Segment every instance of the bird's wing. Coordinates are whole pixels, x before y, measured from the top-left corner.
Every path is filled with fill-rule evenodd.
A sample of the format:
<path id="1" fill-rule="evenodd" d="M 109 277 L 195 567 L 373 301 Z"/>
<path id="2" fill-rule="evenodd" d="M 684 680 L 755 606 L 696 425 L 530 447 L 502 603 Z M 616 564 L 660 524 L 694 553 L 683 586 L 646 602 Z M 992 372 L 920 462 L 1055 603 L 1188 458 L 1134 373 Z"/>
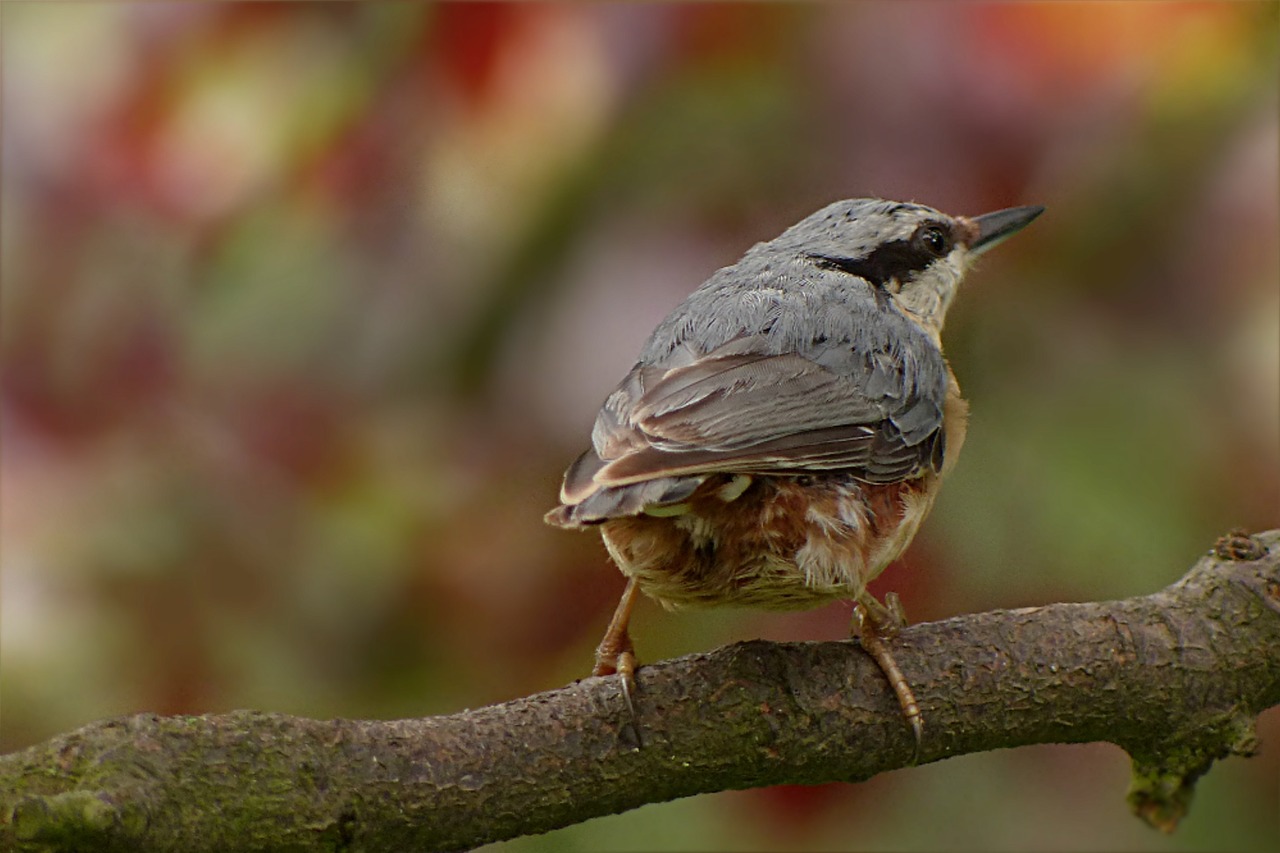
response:
<path id="1" fill-rule="evenodd" d="M 932 365 L 928 375 L 939 381 L 923 382 L 919 366 L 890 351 L 860 352 L 847 346 L 818 347 L 808 354 L 768 354 L 760 337 L 745 337 L 672 368 L 637 365 L 604 404 L 593 432 L 593 446 L 567 472 L 562 498 L 570 504 L 598 490 L 663 478 L 720 472 L 775 474 L 848 469 L 870 482 L 892 482 L 916 476 L 926 466 L 940 466 L 945 364 Z"/>

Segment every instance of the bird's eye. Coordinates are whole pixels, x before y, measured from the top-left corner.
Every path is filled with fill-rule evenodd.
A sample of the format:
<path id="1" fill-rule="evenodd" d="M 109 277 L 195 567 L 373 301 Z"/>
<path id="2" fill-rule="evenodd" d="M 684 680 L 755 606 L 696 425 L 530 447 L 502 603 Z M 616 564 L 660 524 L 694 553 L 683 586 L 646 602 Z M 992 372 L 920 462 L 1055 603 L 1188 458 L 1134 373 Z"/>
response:
<path id="1" fill-rule="evenodd" d="M 919 244 L 930 253 L 939 257 L 947 253 L 950 248 L 949 234 L 939 225 L 928 225 L 918 231 L 916 237 Z"/>

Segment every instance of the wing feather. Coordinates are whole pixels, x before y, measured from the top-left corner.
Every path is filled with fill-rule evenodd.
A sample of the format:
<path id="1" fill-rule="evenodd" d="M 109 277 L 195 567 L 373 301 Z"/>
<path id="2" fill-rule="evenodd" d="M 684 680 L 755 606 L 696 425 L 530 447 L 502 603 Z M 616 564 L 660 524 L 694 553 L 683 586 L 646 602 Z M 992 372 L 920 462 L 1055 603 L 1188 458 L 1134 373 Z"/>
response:
<path id="1" fill-rule="evenodd" d="M 914 476 L 940 456 L 942 401 L 915 384 L 901 360 L 886 352 L 864 354 L 859 369 L 848 369 L 855 352 L 819 352 L 816 359 L 795 353 L 763 353 L 752 338 L 741 338 L 704 356 L 666 370 L 638 365 L 604 405 L 594 431 L 595 459 L 588 464 L 579 459 L 566 479 L 566 497 L 587 493 L 592 488 L 612 488 L 659 478 L 723 472 L 763 474 L 818 470 L 852 470 L 872 482 L 890 482 Z"/>

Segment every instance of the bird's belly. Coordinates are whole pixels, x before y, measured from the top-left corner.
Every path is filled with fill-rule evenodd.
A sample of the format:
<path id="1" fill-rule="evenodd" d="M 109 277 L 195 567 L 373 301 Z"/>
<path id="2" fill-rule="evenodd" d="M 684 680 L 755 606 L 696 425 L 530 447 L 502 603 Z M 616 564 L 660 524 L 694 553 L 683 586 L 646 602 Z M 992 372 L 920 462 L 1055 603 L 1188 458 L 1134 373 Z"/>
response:
<path id="1" fill-rule="evenodd" d="M 862 483 L 845 473 L 796 477 L 755 477 L 750 487 L 732 502 L 716 496 L 724 480 L 713 476 L 689 501 L 687 512 L 669 517 L 638 516 L 608 520 L 601 528 L 606 546 L 623 573 L 636 579 L 644 592 L 667 607 L 732 606 L 785 610 L 811 608 L 836 599 L 857 598 L 875 577 L 906 549 L 932 504 L 938 478 L 931 473 L 915 480 L 883 485 Z"/>

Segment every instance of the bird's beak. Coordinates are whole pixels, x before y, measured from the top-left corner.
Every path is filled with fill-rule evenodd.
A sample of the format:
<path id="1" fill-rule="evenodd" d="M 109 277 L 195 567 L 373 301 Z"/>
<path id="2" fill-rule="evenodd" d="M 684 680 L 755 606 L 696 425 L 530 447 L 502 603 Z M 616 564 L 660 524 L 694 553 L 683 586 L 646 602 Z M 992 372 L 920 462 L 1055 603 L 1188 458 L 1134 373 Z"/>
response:
<path id="1" fill-rule="evenodd" d="M 988 250 L 1023 228 L 1044 212 L 1044 206 L 1022 206 L 997 211 L 970 218 L 969 222 L 976 227 L 976 235 L 969 243 L 970 253 L 974 255 L 980 254 Z"/>

